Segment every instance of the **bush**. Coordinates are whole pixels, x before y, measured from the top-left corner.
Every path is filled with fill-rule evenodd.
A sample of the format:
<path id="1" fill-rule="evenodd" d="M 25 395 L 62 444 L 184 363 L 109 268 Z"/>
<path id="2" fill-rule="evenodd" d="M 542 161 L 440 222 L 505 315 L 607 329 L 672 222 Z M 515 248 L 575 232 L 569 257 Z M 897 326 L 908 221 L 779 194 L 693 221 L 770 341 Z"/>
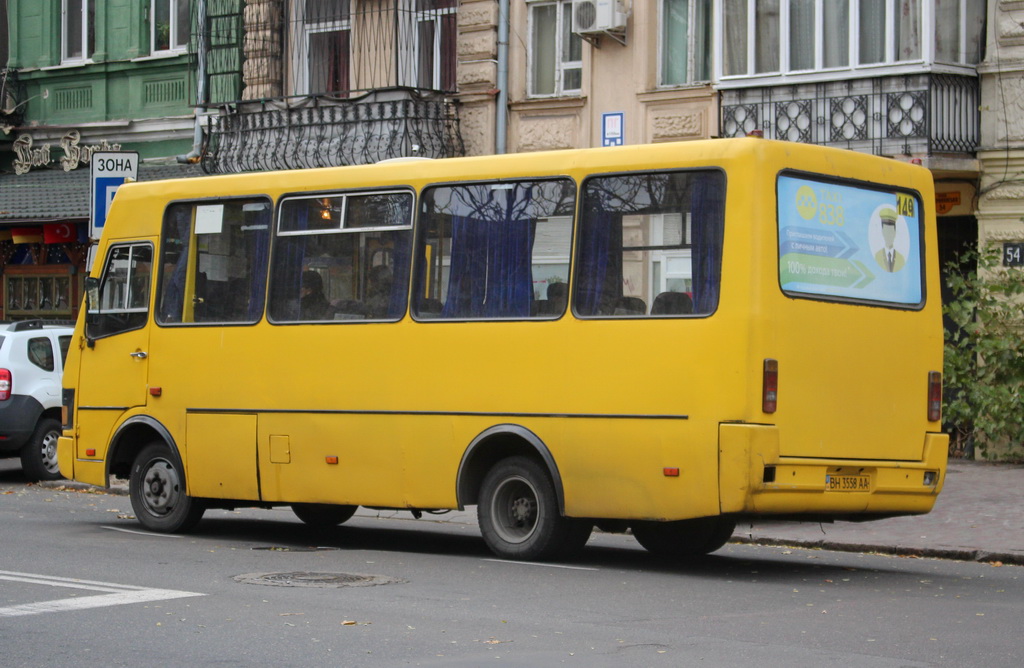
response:
<path id="1" fill-rule="evenodd" d="M 1024 382 L 1024 275 L 1019 267 L 1001 267 L 1001 248 L 989 247 L 980 252 L 972 251 L 947 265 L 947 284 L 953 298 L 943 307 L 946 318 L 944 412 L 946 427 L 951 437 L 951 454 L 971 454 L 972 448 L 987 459 L 1020 459 L 1024 454 L 1024 411 L 1021 406 Z"/>

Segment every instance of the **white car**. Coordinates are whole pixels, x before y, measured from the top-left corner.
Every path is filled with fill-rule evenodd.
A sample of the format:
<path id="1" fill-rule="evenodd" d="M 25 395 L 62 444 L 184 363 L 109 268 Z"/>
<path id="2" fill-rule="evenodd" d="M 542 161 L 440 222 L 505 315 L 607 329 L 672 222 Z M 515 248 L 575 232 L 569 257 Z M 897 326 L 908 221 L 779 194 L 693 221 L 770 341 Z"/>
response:
<path id="1" fill-rule="evenodd" d="M 20 456 L 25 476 L 32 481 L 61 479 L 57 461 L 57 439 L 61 435 L 62 371 L 68 348 L 73 337 L 73 326 L 48 325 L 39 320 L 28 320 L 0 326 L 0 457 Z"/>

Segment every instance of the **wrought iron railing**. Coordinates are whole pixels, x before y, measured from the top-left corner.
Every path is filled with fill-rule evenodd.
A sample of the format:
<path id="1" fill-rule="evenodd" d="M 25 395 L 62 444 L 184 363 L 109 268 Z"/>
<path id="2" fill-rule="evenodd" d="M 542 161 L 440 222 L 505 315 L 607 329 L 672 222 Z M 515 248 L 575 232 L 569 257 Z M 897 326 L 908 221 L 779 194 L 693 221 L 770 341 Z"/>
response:
<path id="1" fill-rule="evenodd" d="M 842 147 L 882 155 L 970 154 L 976 151 L 980 139 L 979 116 L 979 83 L 977 77 L 947 74 L 922 74 L 781 86 L 722 90 L 720 100 L 720 134 L 729 137 L 741 136 L 759 129 L 769 138 Z"/>
<path id="2" fill-rule="evenodd" d="M 374 92 L 355 100 L 336 101 L 314 98 L 303 100 L 270 100 L 237 104 L 224 108 L 209 130 L 210 144 L 201 163 L 205 171 L 215 173 L 320 167 L 353 164 L 366 164 L 389 158 L 412 156 L 438 158 L 458 156 L 464 153 L 456 107 L 450 99 L 423 97 L 408 89 L 391 89 Z"/>

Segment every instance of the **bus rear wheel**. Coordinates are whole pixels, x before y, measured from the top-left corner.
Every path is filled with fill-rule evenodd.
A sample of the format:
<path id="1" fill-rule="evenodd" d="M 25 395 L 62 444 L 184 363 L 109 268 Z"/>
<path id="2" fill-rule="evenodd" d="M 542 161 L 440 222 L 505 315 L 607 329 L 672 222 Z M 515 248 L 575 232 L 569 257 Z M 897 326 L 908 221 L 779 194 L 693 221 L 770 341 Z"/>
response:
<path id="1" fill-rule="evenodd" d="M 354 515 L 359 506 L 349 505 L 315 504 L 310 503 L 298 503 L 290 505 L 294 513 L 304 524 L 320 528 L 330 528 L 344 523 Z"/>
<path id="2" fill-rule="evenodd" d="M 202 502 L 187 495 L 183 471 L 167 445 L 161 442 L 155 442 L 144 447 L 134 460 L 129 480 L 129 492 L 131 503 L 137 519 L 149 530 L 162 533 L 175 533 L 186 532 L 197 524 L 206 509 Z"/>
<path id="3" fill-rule="evenodd" d="M 534 460 L 517 456 L 500 461 L 488 472 L 482 483 L 478 509 L 478 522 L 485 542 L 496 555 L 504 558 L 522 560 L 539 560 L 564 558 L 583 548 L 591 532 L 592 524 L 560 515 L 554 486 L 546 470 Z"/>
<path id="4" fill-rule="evenodd" d="M 736 524 L 734 520 L 722 517 L 707 517 L 671 522 L 635 522 L 632 526 L 633 535 L 640 544 L 651 553 L 663 557 L 677 559 L 695 558 L 714 552 L 726 544 L 733 534 Z"/>

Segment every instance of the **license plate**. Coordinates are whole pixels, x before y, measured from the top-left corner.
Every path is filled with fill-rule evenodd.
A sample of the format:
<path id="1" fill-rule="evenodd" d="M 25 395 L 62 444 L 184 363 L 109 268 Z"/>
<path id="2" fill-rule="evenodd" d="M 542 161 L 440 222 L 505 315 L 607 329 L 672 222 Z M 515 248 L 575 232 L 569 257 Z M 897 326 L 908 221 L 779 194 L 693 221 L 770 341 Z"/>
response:
<path id="1" fill-rule="evenodd" d="M 864 475 L 848 475 L 826 474 L 825 486 L 827 491 L 852 492 L 866 492 L 870 491 L 870 476 Z"/>

